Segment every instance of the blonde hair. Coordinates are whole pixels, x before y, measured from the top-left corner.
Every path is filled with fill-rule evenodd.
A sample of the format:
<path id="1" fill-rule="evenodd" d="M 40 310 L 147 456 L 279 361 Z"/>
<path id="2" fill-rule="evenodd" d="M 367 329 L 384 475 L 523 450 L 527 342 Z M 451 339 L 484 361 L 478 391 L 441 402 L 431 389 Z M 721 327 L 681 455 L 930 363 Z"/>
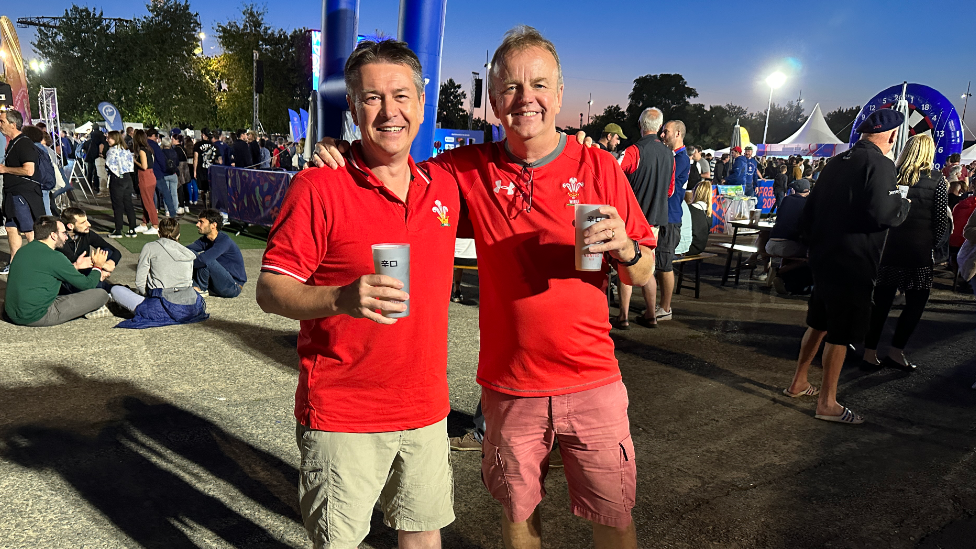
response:
<path id="1" fill-rule="evenodd" d="M 563 86 L 563 75 L 560 60 L 554 44 L 534 28 L 526 25 L 519 25 L 506 32 L 500 45 L 493 54 L 489 75 L 488 88 L 490 93 L 496 93 L 500 92 L 493 83 L 499 77 L 499 73 L 508 55 L 513 52 L 520 52 L 532 47 L 539 47 L 552 55 L 557 66 L 558 76 L 557 86 Z"/>
<path id="2" fill-rule="evenodd" d="M 922 172 L 931 173 L 935 152 L 935 146 L 932 137 L 924 133 L 910 137 L 896 163 L 897 171 L 897 185 L 912 186 L 918 182 Z"/>
<path id="3" fill-rule="evenodd" d="M 712 189 L 711 183 L 707 181 L 703 181 L 695 187 L 694 196 L 694 202 L 703 202 L 709 205 L 709 210 L 711 209 Z"/>

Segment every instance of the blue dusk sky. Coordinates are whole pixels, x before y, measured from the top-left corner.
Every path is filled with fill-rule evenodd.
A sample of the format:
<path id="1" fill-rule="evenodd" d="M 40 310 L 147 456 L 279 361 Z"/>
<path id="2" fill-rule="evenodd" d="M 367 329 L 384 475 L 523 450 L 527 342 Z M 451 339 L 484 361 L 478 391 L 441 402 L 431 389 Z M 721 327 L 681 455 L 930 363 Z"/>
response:
<path id="1" fill-rule="evenodd" d="M 594 116 L 612 103 L 626 106 L 634 78 L 645 74 L 680 73 L 699 94 L 693 101 L 707 105 L 733 103 L 764 112 L 769 91 L 764 78 L 776 69 L 788 75 L 785 85 L 774 93 L 773 100 L 781 104 L 802 96 L 807 113 L 819 102 L 824 111 L 864 104 L 879 91 L 905 80 L 930 85 L 952 100 L 961 114 L 968 81 L 976 79 L 976 39 L 971 31 L 976 17 L 976 1 L 847 0 L 842 2 L 776 2 L 745 4 L 729 2 L 668 2 L 645 0 L 622 0 L 617 2 L 504 0 L 484 2 L 449 0 L 442 63 L 442 81 L 452 77 L 468 90 L 472 71 L 483 71 L 486 51 L 493 51 L 505 31 L 516 24 L 533 25 L 554 42 L 562 60 L 566 89 L 558 124 L 576 125 L 592 92 Z M 287 29 L 320 27 L 321 3 L 311 0 L 266 3 L 268 24 Z M 396 36 L 399 0 L 362 0 L 360 4 L 360 35 L 377 31 Z M 207 54 L 215 54 L 214 24 L 236 18 L 243 3 L 191 0 L 191 7 L 201 15 Z M 5 2 L 0 14 L 11 17 L 62 15 L 71 2 L 63 0 L 37 2 Z M 146 13 L 140 3 L 129 0 L 105 0 L 101 2 L 78 2 L 103 9 L 105 16 L 128 18 Z M 17 29 L 28 60 L 34 29 Z M 976 119 L 967 115 L 967 126 L 976 129 Z"/>

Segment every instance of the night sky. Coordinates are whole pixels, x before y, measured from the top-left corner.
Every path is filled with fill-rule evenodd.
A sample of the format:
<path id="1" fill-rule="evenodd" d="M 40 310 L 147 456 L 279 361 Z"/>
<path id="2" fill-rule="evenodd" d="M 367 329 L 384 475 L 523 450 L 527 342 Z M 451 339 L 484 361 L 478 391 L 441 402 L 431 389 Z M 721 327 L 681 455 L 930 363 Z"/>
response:
<path id="1" fill-rule="evenodd" d="M 559 125 L 576 125 L 592 92 L 594 116 L 612 103 L 625 107 L 635 76 L 672 72 L 681 73 L 700 96 L 692 101 L 707 105 L 733 103 L 764 112 L 769 91 L 764 78 L 776 69 L 789 75 L 786 84 L 774 93 L 773 100 L 782 104 L 802 96 L 807 113 L 818 101 L 824 111 L 863 104 L 881 90 L 904 80 L 930 85 L 951 99 L 962 114 L 964 92 L 969 80 L 976 80 L 976 0 L 918 2 L 849 0 L 842 2 L 773 2 L 769 3 L 620 1 L 616 2 L 499 0 L 488 2 L 449 0 L 442 66 L 442 80 L 452 77 L 468 90 L 472 71 L 483 71 L 486 51 L 493 51 L 506 29 L 522 22 L 536 27 L 556 44 L 563 64 L 566 88 Z M 268 24 L 287 29 L 320 26 L 321 3 L 308 0 L 269 3 Z M 360 6 L 360 35 L 376 31 L 396 35 L 399 0 L 362 0 Z M 207 54 L 216 53 L 213 26 L 239 16 L 241 3 L 194 0 L 190 5 L 201 15 Z M 42 3 L 5 2 L 0 14 L 11 17 L 62 15 L 70 1 L 46 0 Z M 137 1 L 105 0 L 87 4 L 102 7 L 106 16 L 128 18 L 146 13 Z M 33 29 L 18 29 L 27 59 L 32 56 L 29 43 L 34 37 Z M 967 115 L 967 126 L 976 129 L 976 118 Z"/>

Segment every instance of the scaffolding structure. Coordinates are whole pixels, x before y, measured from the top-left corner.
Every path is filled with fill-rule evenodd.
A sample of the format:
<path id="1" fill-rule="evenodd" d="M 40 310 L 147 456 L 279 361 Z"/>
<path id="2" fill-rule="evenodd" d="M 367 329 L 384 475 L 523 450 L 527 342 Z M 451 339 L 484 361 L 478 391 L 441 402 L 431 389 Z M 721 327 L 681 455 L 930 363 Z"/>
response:
<path id="1" fill-rule="evenodd" d="M 67 166 L 66 153 L 61 146 L 61 140 L 62 127 L 60 121 L 56 88 L 45 88 L 41 87 L 38 96 L 38 102 L 40 119 L 45 123 L 52 137 L 52 141 L 55 145 L 54 149 L 59 162 L 59 166 Z M 86 177 L 83 169 L 79 169 L 79 162 L 74 162 L 66 184 L 73 187 L 72 180 L 84 184 L 77 186 L 86 197 L 93 191 Z"/>

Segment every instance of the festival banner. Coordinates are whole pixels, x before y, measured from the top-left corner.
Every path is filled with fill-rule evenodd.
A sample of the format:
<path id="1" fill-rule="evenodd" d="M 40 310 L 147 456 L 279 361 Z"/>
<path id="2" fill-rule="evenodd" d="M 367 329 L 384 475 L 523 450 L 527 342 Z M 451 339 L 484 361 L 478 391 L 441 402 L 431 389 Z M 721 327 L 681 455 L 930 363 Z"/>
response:
<path id="1" fill-rule="evenodd" d="M 282 202 L 294 174 L 290 172 L 230 168 L 218 165 L 209 167 L 209 177 L 211 185 L 212 197 L 215 208 L 228 214 L 229 219 L 249 224 L 270 227 L 280 212 Z"/>
<path id="2" fill-rule="evenodd" d="M 117 131 L 124 132 L 124 123 L 118 110 L 115 106 L 108 102 L 103 101 L 97 105 L 98 112 L 102 115 L 106 123 L 106 129 L 109 131 Z"/>
<path id="3" fill-rule="evenodd" d="M 300 109 L 299 113 L 301 121 L 301 136 L 296 136 L 296 140 L 307 137 L 307 132 L 309 124 L 309 114 L 305 109 Z"/>
<path id="4" fill-rule="evenodd" d="M 288 109 L 290 133 L 291 133 L 291 141 L 296 142 L 302 137 L 303 132 L 300 114 L 291 109 Z"/>
<path id="5" fill-rule="evenodd" d="M 11 88 L 13 108 L 21 113 L 26 123 L 32 120 L 26 74 L 18 37 L 13 24 L 7 16 L 0 16 L 0 50 L 4 55 L 5 77 Z"/>

